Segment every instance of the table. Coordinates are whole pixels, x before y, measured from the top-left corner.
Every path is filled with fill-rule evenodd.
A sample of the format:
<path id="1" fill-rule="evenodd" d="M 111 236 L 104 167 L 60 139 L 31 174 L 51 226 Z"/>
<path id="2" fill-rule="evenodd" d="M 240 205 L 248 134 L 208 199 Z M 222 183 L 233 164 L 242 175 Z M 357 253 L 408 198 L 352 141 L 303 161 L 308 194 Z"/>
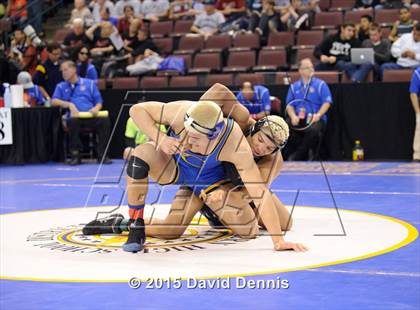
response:
<path id="1" fill-rule="evenodd" d="M 50 161 L 64 161 L 64 155 L 63 133 L 61 111 L 59 107 L 34 107 L 30 108 L 16 108 L 12 109 L 12 119 L 13 145 L 0 145 L 0 163 L 7 164 L 42 163 Z"/>

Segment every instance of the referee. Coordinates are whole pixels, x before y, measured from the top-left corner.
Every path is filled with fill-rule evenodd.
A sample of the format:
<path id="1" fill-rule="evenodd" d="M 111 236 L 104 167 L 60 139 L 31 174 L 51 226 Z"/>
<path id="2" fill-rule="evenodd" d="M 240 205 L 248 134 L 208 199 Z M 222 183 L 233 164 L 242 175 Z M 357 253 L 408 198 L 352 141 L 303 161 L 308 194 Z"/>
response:
<path id="1" fill-rule="evenodd" d="M 291 128 L 289 139 L 283 154 L 288 160 L 312 160 L 315 155 L 320 139 L 326 128 L 327 118 L 326 114 L 332 103 L 332 97 L 328 86 L 323 80 L 313 77 L 314 69 L 312 62 L 308 57 L 300 61 L 298 66 L 301 79 L 291 85 L 287 95 L 286 104 L 296 99 L 303 99 L 307 92 L 307 98 L 314 106 L 315 113 L 313 116 L 313 122 L 311 126 L 305 130 L 299 131 L 292 130 L 294 126 L 298 125 L 299 119 L 296 112 L 292 106 L 287 106 L 286 111 L 287 122 Z"/>

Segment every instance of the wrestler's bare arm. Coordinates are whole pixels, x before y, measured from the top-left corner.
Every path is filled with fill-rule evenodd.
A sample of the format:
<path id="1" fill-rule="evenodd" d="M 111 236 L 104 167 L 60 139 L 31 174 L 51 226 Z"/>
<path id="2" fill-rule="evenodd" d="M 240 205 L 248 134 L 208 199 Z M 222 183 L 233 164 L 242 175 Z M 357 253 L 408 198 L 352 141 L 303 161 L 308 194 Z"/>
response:
<path id="1" fill-rule="evenodd" d="M 154 141 L 161 141 L 166 135 L 157 128 L 154 124 L 158 123 L 171 126 L 177 133 L 184 128 L 184 116 L 188 108 L 195 102 L 187 101 L 178 101 L 167 103 L 152 101 L 147 102 L 143 102 L 136 104 L 130 108 L 130 115 L 138 128 Z"/>
<path id="2" fill-rule="evenodd" d="M 273 181 L 277 176 L 279 176 L 281 169 L 283 165 L 283 160 L 282 155 L 280 151 L 276 152 L 276 153 L 264 156 L 263 158 L 258 161 L 257 165 L 260 172 L 263 180 L 267 187 L 269 187 Z"/>
<path id="3" fill-rule="evenodd" d="M 243 131 L 247 130 L 249 127 L 250 116 L 249 112 L 246 107 L 239 103 L 236 98 L 232 91 L 225 86 L 219 83 L 216 83 L 205 92 L 199 100 L 208 100 L 212 101 L 216 103 L 221 107 L 224 117 L 230 117 L 234 119 L 239 125 Z"/>
<path id="4" fill-rule="evenodd" d="M 254 160 L 250 147 L 238 125 L 235 124 L 234 128 L 221 152 L 219 156 L 219 160 L 231 162 L 235 165 L 248 192 L 253 199 L 256 206 L 257 206 L 263 222 L 271 236 L 273 242 L 276 247 L 283 242 L 281 224 L 270 192 L 264 183 L 259 170 Z"/>

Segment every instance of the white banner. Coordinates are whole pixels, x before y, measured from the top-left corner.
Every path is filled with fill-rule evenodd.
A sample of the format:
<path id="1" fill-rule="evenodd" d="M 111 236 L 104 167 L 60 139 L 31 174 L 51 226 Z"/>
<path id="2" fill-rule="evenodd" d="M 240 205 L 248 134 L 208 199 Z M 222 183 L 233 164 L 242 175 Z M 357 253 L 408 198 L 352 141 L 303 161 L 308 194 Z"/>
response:
<path id="1" fill-rule="evenodd" d="M 11 108 L 0 108 L 0 145 L 8 145 L 13 144 L 12 122 Z"/>

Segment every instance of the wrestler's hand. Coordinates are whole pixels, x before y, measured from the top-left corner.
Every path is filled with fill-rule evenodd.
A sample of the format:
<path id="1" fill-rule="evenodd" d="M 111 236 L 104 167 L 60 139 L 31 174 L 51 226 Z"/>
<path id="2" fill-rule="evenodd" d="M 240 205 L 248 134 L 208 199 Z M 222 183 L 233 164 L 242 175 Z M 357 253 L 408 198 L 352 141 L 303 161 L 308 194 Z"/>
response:
<path id="1" fill-rule="evenodd" d="M 176 139 L 172 137 L 166 136 L 164 136 L 164 137 L 160 144 L 159 143 L 159 148 L 165 153 L 169 155 L 171 155 L 182 152 L 181 151 L 180 146 L 180 142 Z"/>
<path id="2" fill-rule="evenodd" d="M 284 241 L 280 241 L 275 245 L 275 249 L 276 251 L 293 250 L 297 252 L 305 252 L 309 249 L 303 245 L 304 244 L 288 242 Z"/>
<path id="3" fill-rule="evenodd" d="M 203 190 L 200 195 L 200 196 L 207 205 L 210 205 L 219 204 L 224 201 L 225 195 L 225 191 L 221 189 L 217 189 L 211 192 L 212 193 L 206 194 Z"/>

